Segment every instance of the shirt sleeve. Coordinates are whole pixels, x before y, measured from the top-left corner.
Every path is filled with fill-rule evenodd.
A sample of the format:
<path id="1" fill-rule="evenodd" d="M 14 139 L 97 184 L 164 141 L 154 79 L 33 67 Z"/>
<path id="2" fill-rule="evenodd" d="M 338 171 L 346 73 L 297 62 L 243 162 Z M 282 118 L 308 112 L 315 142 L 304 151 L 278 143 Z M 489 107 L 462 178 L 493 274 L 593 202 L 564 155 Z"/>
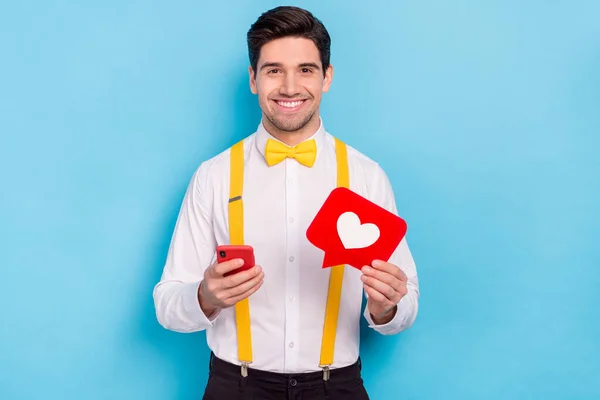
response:
<path id="1" fill-rule="evenodd" d="M 216 247 L 216 242 L 211 222 L 209 196 L 207 192 L 208 172 L 208 164 L 202 164 L 195 172 L 189 184 L 182 203 L 172 237 L 167 257 L 160 280 L 154 288 L 153 295 L 157 320 L 165 328 L 173 331 L 185 333 L 200 331 L 211 327 L 218 316 L 218 311 L 207 317 L 200 307 L 198 299 L 198 288 L 203 278 L 204 272 L 213 260 Z"/>
<path id="2" fill-rule="evenodd" d="M 388 262 L 397 266 L 406 274 L 408 279 L 407 286 L 407 293 L 401 300 L 397 306 L 396 312 L 392 320 L 386 324 L 375 324 L 366 306 L 363 314 L 369 325 L 369 327 L 382 334 L 387 335 L 391 335 L 399 333 L 406 330 L 411 327 L 416 319 L 418 312 L 419 288 L 418 277 L 415 263 L 405 236 L 399 244 L 388 261 Z M 369 191 L 374 202 L 384 208 L 398 216 L 398 213 L 395 198 L 391 185 L 387 176 L 380 166 L 377 166 L 374 178 L 369 181 Z M 366 291 L 364 295 L 368 298 Z"/>

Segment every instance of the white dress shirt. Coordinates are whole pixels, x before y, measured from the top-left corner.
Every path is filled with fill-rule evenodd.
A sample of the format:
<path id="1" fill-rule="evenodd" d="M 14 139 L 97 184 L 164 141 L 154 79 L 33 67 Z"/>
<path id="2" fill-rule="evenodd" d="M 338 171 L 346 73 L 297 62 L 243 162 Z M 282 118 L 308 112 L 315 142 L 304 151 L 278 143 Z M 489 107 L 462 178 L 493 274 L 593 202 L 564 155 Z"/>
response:
<path id="1" fill-rule="evenodd" d="M 245 138 L 244 216 L 245 243 L 254 247 L 256 263 L 264 270 L 264 284 L 249 299 L 253 353 L 251 368 L 288 373 L 320 371 L 319 364 L 330 268 L 322 269 L 323 253 L 306 239 L 306 230 L 326 198 L 336 186 L 337 169 L 334 138 L 325 130 L 321 121 L 320 129 L 312 136 L 317 145 L 317 158 L 311 169 L 290 158 L 269 168 L 263 156 L 267 139 L 272 137 L 260 123 L 256 132 Z M 179 332 L 193 332 L 206 330 L 207 344 L 217 357 L 238 365 L 234 307 L 223 309 L 208 319 L 199 306 L 197 291 L 205 269 L 216 261 L 216 245 L 229 243 L 228 216 L 230 153 L 228 149 L 199 165 L 190 182 L 177 220 L 162 277 L 153 292 L 157 318 L 160 324 L 167 329 Z M 408 277 L 408 292 L 399 304 L 393 320 L 383 325 L 375 325 L 366 309 L 361 313 L 363 290 L 360 271 L 350 266 L 345 267 L 335 346 L 333 369 L 355 363 L 359 355 L 360 318 L 362 313 L 371 328 L 382 334 L 394 334 L 411 327 L 417 315 L 419 293 L 416 266 L 404 239 L 388 261 L 402 268 Z M 394 195 L 387 176 L 377 163 L 348 145 L 350 189 L 397 215 Z"/>

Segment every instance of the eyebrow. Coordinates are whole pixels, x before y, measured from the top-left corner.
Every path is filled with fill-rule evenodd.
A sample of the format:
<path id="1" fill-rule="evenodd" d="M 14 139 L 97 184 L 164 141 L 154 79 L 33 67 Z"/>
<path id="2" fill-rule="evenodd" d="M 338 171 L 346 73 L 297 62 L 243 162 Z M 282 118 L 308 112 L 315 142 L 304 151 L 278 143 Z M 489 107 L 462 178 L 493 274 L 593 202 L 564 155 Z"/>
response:
<path id="1" fill-rule="evenodd" d="M 264 63 L 261 67 L 260 70 L 264 70 L 265 68 L 274 67 L 283 68 L 283 64 L 282 64 L 278 62 L 266 62 L 268 63 Z M 306 62 L 308 63 L 303 63 L 299 64 L 298 68 L 305 68 L 310 67 L 319 70 L 320 68 L 316 63 L 312 62 Z"/>

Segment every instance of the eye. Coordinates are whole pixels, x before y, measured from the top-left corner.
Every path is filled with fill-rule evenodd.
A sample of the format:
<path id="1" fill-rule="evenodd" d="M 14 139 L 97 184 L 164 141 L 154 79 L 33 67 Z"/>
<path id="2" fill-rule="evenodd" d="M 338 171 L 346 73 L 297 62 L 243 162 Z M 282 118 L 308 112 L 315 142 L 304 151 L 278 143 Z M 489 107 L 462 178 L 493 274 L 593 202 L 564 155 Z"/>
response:
<path id="1" fill-rule="evenodd" d="M 312 69 L 308 68 L 303 68 L 301 69 L 302 73 L 304 73 L 308 74 L 312 73 Z"/>
<path id="2" fill-rule="evenodd" d="M 268 74 L 271 74 L 279 72 L 279 69 L 272 69 L 268 71 Z"/>

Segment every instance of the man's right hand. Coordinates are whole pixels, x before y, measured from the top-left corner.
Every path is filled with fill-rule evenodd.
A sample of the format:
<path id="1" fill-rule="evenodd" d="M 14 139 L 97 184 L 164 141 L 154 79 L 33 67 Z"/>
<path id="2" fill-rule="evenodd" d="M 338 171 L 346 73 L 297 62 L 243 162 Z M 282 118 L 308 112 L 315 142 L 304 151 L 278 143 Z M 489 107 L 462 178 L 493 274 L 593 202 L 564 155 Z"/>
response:
<path id="1" fill-rule="evenodd" d="M 244 262 L 240 259 L 234 259 L 220 263 L 216 263 L 207 268 L 204 273 L 204 278 L 199 287 L 198 292 L 198 298 L 200 306 L 205 315 L 209 316 L 218 310 L 230 307 L 234 305 L 238 302 L 248 297 L 260 288 L 263 282 L 264 274 L 260 266 L 255 266 L 248 270 L 224 277 L 223 275 L 242 266 Z"/>

